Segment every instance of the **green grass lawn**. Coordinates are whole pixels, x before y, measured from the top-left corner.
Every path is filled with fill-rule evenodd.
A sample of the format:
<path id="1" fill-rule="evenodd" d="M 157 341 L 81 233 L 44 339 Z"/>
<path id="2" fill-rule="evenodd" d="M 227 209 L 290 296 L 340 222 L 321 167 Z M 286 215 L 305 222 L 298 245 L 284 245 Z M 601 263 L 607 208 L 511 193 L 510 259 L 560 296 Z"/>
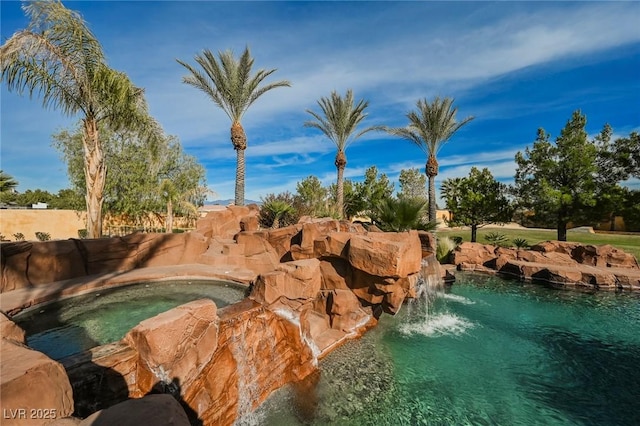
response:
<path id="1" fill-rule="evenodd" d="M 567 231 L 567 242 L 577 242 L 585 244 L 601 245 L 608 244 L 632 254 L 638 259 L 640 259 L 640 234 L 625 234 L 599 233 L 593 234 L 585 232 Z M 549 240 L 556 240 L 557 236 L 556 230 L 547 230 L 519 228 L 515 229 L 509 228 L 493 228 L 482 228 L 478 229 L 477 238 L 477 242 L 482 243 L 488 243 L 483 237 L 488 233 L 495 232 L 503 234 L 511 241 L 516 238 L 525 238 L 530 245 Z M 440 229 L 435 232 L 439 236 L 457 236 L 462 237 L 463 241 L 470 241 L 471 237 L 471 230 L 451 229 Z"/>

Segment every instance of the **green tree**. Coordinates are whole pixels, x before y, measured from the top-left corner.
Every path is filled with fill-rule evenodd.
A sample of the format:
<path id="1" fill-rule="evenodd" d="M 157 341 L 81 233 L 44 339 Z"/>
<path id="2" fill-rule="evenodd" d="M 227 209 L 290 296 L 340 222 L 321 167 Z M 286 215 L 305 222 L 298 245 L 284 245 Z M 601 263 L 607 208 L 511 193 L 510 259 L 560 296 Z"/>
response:
<path id="1" fill-rule="evenodd" d="M 247 46 L 240 58 L 236 59 L 232 51 L 219 52 L 218 60 L 210 50 L 204 50 L 202 54 L 195 56 L 195 60 L 202 70 L 180 60 L 176 61 L 189 71 L 190 75 L 184 76 L 182 82 L 203 91 L 232 120 L 231 131 L 231 141 L 236 152 L 237 161 L 235 187 L 235 205 L 244 205 L 245 176 L 245 151 L 247 147 L 247 137 L 241 122 L 243 115 L 254 102 L 265 93 L 277 87 L 290 87 L 290 82 L 284 80 L 262 85 L 263 81 L 277 70 L 275 69 L 267 70 L 261 69 L 252 75 L 253 60 Z"/>
<path id="2" fill-rule="evenodd" d="M 428 198 L 426 187 L 427 182 L 426 175 L 421 173 L 418 168 L 412 168 L 410 169 L 404 169 L 400 171 L 399 179 L 400 189 L 398 194 L 398 198 L 403 199 L 415 199 L 427 202 Z"/>
<path id="3" fill-rule="evenodd" d="M 349 217 L 361 213 L 370 214 L 382 200 L 386 199 L 391 197 L 394 189 L 393 185 L 384 173 L 378 175 L 378 171 L 375 166 L 371 166 L 365 172 L 365 177 L 364 181 L 355 183 L 354 190 L 353 199 L 347 211 Z"/>
<path id="4" fill-rule="evenodd" d="M 296 184 L 296 193 L 294 199 L 294 206 L 299 214 L 318 217 L 321 212 L 325 212 L 327 208 L 328 189 L 324 187 L 318 177 L 311 175 Z"/>
<path id="5" fill-rule="evenodd" d="M 198 216 L 198 207 L 204 205 L 206 183 L 205 178 L 205 171 L 195 158 L 183 152 L 182 147 L 177 139 L 170 137 L 160 156 L 163 160 L 158 174 L 160 195 L 161 200 L 166 204 L 166 233 L 173 233 L 174 211 L 191 218 Z"/>
<path id="6" fill-rule="evenodd" d="M 51 199 L 50 203 L 50 207 L 55 209 L 72 210 L 80 211 L 84 210 L 86 206 L 83 195 L 82 193 L 72 189 L 62 189 Z"/>
<path id="7" fill-rule="evenodd" d="M 435 190 L 435 179 L 439 170 L 437 159 L 437 154 L 441 147 L 464 125 L 473 120 L 473 116 L 467 117 L 460 121 L 456 120 L 457 108 L 453 108 L 454 99 L 436 97 L 432 102 L 422 99 L 417 101 L 417 111 L 410 111 L 407 115 L 409 122 L 408 126 L 403 128 L 386 128 L 386 132 L 410 141 L 420 147 L 427 157 L 425 172 L 428 179 L 429 211 L 429 220 L 435 223 L 437 210 Z"/>
<path id="8" fill-rule="evenodd" d="M 11 176 L 6 173 L 2 170 L 0 170 L 0 193 L 5 194 L 3 193 L 13 192 L 19 183 Z"/>
<path id="9" fill-rule="evenodd" d="M 306 111 L 315 119 L 304 122 L 304 126 L 318 129 L 323 133 L 336 145 L 337 151 L 335 162 L 337 170 L 337 202 L 338 214 L 341 219 L 344 215 L 344 170 L 347 164 L 346 149 L 351 143 L 366 133 L 375 130 L 379 131 L 380 127 L 368 127 L 356 133 L 358 125 L 366 118 L 365 110 L 369 101 L 361 100 L 355 103 L 353 92 L 349 88 L 344 98 L 334 90 L 329 98 L 323 97 L 317 102 L 322 114 L 309 110 Z"/>
<path id="10" fill-rule="evenodd" d="M 592 210 L 596 221 L 606 217 L 611 226 L 610 230 L 615 231 L 615 216 L 624 216 L 627 229 L 638 229 L 633 226 L 634 218 L 634 210 L 631 203 L 635 198 L 634 192 L 620 185 L 631 177 L 640 178 L 640 135 L 634 131 L 627 137 L 619 138 L 612 142 L 613 129 L 606 123 L 600 134 L 596 136 L 595 141 L 598 152 L 596 164 L 598 168 L 596 203 Z"/>
<path id="11" fill-rule="evenodd" d="M 464 178 L 460 177 L 446 179 L 441 185 L 441 196 L 445 201 L 447 209 L 449 204 L 457 205 L 461 195 L 462 187 L 464 182 Z"/>
<path id="12" fill-rule="evenodd" d="M 539 129 L 537 138 L 533 145 L 532 149 L 526 148 L 524 153 L 518 152 L 515 158 L 517 165 L 515 180 L 515 188 L 519 203 L 523 206 L 532 210 L 536 216 L 544 220 L 555 220 L 558 240 L 565 241 L 567 237 L 566 228 L 570 221 L 579 222 L 589 215 L 596 202 L 597 149 L 594 143 L 588 140 L 585 129 L 586 117 L 579 111 L 575 111 L 553 144 L 549 140 L 549 136 L 543 129 Z"/>
<path id="13" fill-rule="evenodd" d="M 50 204 L 54 198 L 52 194 L 47 191 L 39 189 L 31 190 L 29 189 L 24 192 L 17 195 L 17 203 L 22 206 L 31 206 L 32 204 L 43 203 Z"/>
<path id="14" fill-rule="evenodd" d="M 143 98 L 143 91 L 132 84 L 126 75 L 108 67 L 100 44 L 79 14 L 64 7 L 60 1 L 35 1 L 23 4 L 24 13 L 31 19 L 28 28 L 15 33 L 0 49 L 1 75 L 9 90 L 14 90 L 20 94 L 28 92 L 31 97 L 35 91 L 41 96 L 44 108 L 53 107 L 70 116 L 78 114 L 82 115 L 85 183 L 86 187 L 87 227 L 89 239 L 102 236 L 102 207 L 104 200 L 104 188 L 107 171 L 99 129 L 102 122 L 115 129 L 137 126 L 152 129 Z"/>
<path id="15" fill-rule="evenodd" d="M 195 158 L 184 153 L 178 139 L 173 136 L 163 136 L 152 139 L 139 137 L 135 132 L 113 132 L 106 129 L 102 138 L 108 172 L 106 177 L 104 210 L 109 214 L 118 215 L 125 215 L 139 225 L 147 218 L 149 212 L 158 212 L 167 211 L 171 202 L 171 213 L 167 215 L 173 218 L 173 213 L 193 214 L 193 208 L 204 203 L 205 171 Z M 53 135 L 54 145 L 60 152 L 67 165 L 69 178 L 75 188 L 81 186 L 83 181 L 81 132 L 78 128 L 71 132 L 65 129 Z"/>
<path id="16" fill-rule="evenodd" d="M 510 221 L 513 213 L 513 209 L 507 196 L 509 188 L 504 184 L 497 181 L 486 167 L 481 171 L 476 168 L 472 167 L 468 177 L 463 178 L 447 179 L 443 182 L 441 189 L 443 197 L 446 201 L 446 206 L 452 214 L 451 226 L 471 226 L 471 242 L 477 242 L 477 228 L 490 223 L 504 223 Z"/>

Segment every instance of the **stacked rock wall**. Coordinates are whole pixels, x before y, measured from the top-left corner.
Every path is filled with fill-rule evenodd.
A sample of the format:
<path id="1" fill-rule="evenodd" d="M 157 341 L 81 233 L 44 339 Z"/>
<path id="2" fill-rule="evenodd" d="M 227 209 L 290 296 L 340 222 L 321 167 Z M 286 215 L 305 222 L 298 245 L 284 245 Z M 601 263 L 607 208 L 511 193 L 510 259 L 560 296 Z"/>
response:
<path id="1" fill-rule="evenodd" d="M 610 245 L 596 246 L 569 242 L 547 241 L 534 246 L 529 250 L 504 248 L 476 243 L 465 242 L 458 246 L 454 252 L 454 262 L 460 270 L 500 273 L 507 277 L 513 277 L 523 280 L 546 283 L 556 286 L 609 290 L 627 290 L 640 291 L 640 268 L 636 257 Z"/>

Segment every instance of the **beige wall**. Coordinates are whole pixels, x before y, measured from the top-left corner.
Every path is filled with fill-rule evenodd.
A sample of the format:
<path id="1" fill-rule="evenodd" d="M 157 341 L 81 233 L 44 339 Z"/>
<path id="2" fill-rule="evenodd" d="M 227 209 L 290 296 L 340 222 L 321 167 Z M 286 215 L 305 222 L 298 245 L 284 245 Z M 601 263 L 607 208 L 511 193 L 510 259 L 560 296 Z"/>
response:
<path id="1" fill-rule="evenodd" d="M 6 240 L 15 241 L 14 233 L 20 233 L 24 234 L 25 240 L 37 240 L 34 232 L 44 232 L 49 233 L 52 239 L 59 239 L 78 238 L 78 230 L 86 228 L 86 213 L 71 210 L 23 209 L 0 209 L 0 232 Z"/>

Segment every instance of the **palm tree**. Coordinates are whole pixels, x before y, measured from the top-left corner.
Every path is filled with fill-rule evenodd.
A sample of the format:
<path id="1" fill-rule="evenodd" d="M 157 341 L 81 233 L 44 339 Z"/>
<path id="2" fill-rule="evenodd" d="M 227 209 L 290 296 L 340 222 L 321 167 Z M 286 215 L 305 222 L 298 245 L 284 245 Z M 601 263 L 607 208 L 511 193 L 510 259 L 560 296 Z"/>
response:
<path id="1" fill-rule="evenodd" d="M 439 150 L 453 135 L 461 127 L 471 121 L 474 117 L 470 116 L 459 122 L 456 119 L 457 108 L 452 108 L 454 100 L 448 97 L 443 99 L 437 97 L 430 103 L 425 99 L 417 100 L 417 111 L 410 111 L 407 115 L 409 126 L 402 128 L 385 128 L 388 133 L 408 140 L 419 146 L 427 156 L 425 171 L 428 178 L 429 212 L 429 221 L 436 222 L 435 177 L 438 173 L 438 163 L 436 157 Z"/>
<path id="2" fill-rule="evenodd" d="M 392 232 L 400 232 L 414 229 L 419 230 L 430 231 L 435 228 L 435 222 L 425 222 L 423 213 L 426 202 L 413 198 L 395 198 L 389 197 L 384 199 L 376 205 L 373 215 L 376 225 L 385 231 Z"/>
<path id="3" fill-rule="evenodd" d="M 82 115 L 83 131 L 84 169 L 86 184 L 87 227 L 89 239 L 102 237 L 102 207 L 104 200 L 104 190 L 107 171 L 100 134 L 102 124 L 115 130 L 136 125 L 152 128 L 144 102 L 142 90 L 133 86 L 127 76 L 108 67 L 100 44 L 79 14 L 66 8 L 58 1 L 36 1 L 23 4 L 23 11 L 31 18 L 27 28 L 16 33 L 0 47 L 1 79 L 6 82 L 9 89 L 21 94 L 28 92 L 31 97 L 34 92 L 40 93 L 44 108 L 53 107 L 70 116 L 78 114 Z"/>
<path id="4" fill-rule="evenodd" d="M 317 102 L 322 112 L 322 115 L 310 110 L 306 110 L 316 121 L 306 121 L 303 126 L 319 129 L 336 145 L 337 151 L 335 162 L 337 170 L 337 205 L 340 219 L 344 214 L 344 170 L 347 163 L 345 151 L 350 144 L 364 134 L 370 131 L 383 129 L 378 126 L 369 127 L 354 135 L 358 125 L 363 121 L 366 116 L 364 112 L 368 105 L 368 101 L 361 100 L 355 105 L 353 93 L 350 88 L 343 99 L 336 91 L 332 91 L 330 99 L 323 97 Z"/>
<path id="5" fill-rule="evenodd" d="M 2 170 L 0 168 L 0 193 L 10 192 L 14 190 L 19 184 L 11 175 L 7 174 Z"/>
<path id="6" fill-rule="evenodd" d="M 232 51 L 219 52 L 218 59 L 208 50 L 204 50 L 202 55 L 196 55 L 195 60 L 201 67 L 202 71 L 180 60 L 176 61 L 192 73 L 182 78 L 183 83 L 190 85 L 203 92 L 212 99 L 217 106 L 221 108 L 232 121 L 231 130 L 231 141 L 236 152 L 237 161 L 236 168 L 235 193 L 235 205 L 244 205 L 245 173 L 245 151 L 247 147 L 247 138 L 241 120 L 248 108 L 263 94 L 277 87 L 290 87 L 290 82 L 285 80 L 260 86 L 266 78 L 276 71 L 276 69 L 267 70 L 261 69 L 252 75 L 252 68 L 254 61 L 247 46 L 239 59 L 235 58 Z"/>
<path id="7" fill-rule="evenodd" d="M 447 208 L 451 209 L 457 206 L 459 198 L 461 194 L 463 184 L 465 179 L 461 177 L 457 177 L 444 180 L 441 185 L 441 197 L 445 200 Z"/>

